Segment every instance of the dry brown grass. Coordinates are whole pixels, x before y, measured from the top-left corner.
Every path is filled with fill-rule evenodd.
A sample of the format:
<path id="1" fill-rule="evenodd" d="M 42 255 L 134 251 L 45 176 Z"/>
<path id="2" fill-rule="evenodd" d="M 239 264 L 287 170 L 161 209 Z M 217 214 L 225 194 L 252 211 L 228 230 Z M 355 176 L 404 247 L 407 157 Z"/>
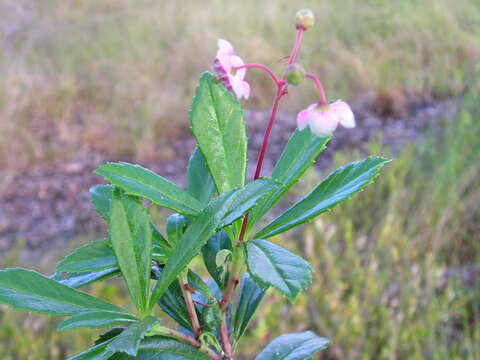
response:
<path id="1" fill-rule="evenodd" d="M 171 137 L 173 125 L 187 125 L 187 112 L 196 81 L 201 72 L 209 69 L 219 36 L 231 40 L 245 60 L 263 62 L 281 72 L 284 65 L 279 59 L 288 54 L 293 35 L 292 19 L 297 6 L 286 0 L 228 2 L 217 0 L 206 2 L 193 1 L 116 0 L 69 2 L 54 0 L 1 0 L 0 8 L 0 166 L 17 172 L 37 162 L 66 158 L 81 147 L 94 147 L 114 156 L 131 155 L 141 158 L 150 156 L 167 137 Z M 315 10 L 318 25 L 307 33 L 300 58 L 308 69 L 322 77 L 332 99 L 341 97 L 349 99 L 367 94 L 391 92 L 450 96 L 460 93 L 480 53 L 480 4 L 469 0 L 428 0 L 422 1 L 350 0 L 341 2 L 307 0 L 302 4 Z M 251 72 L 248 78 L 255 92 L 247 106 L 264 107 L 269 105 L 271 86 L 263 75 Z M 286 107 L 298 109 L 310 103 L 314 95 L 310 85 L 294 90 Z"/>

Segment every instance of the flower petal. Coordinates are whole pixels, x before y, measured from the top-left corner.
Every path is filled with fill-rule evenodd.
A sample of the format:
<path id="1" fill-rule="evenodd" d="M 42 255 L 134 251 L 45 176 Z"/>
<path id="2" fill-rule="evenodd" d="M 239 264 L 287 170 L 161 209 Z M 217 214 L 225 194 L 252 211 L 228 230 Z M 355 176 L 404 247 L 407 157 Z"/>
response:
<path id="1" fill-rule="evenodd" d="M 311 115 L 314 110 L 310 109 L 310 107 L 301 111 L 297 114 L 297 127 L 301 130 L 306 129 L 304 128 L 308 125 L 309 121 Z"/>
<path id="2" fill-rule="evenodd" d="M 230 59 L 230 62 L 232 66 L 232 68 L 241 66 L 245 65 L 244 61 L 238 56 L 236 55 L 232 55 Z M 236 76 L 241 80 L 243 80 L 245 76 L 246 72 L 246 69 L 244 68 L 242 69 L 236 70 L 235 76 Z"/>
<path id="3" fill-rule="evenodd" d="M 318 135 L 321 136 L 331 135 L 335 130 L 337 128 L 338 122 L 337 118 L 332 110 L 328 109 L 329 110 L 311 110 L 313 111 L 310 117 L 309 125 L 312 131 L 313 132 Z"/>
<path id="4" fill-rule="evenodd" d="M 228 79 L 234 93 L 238 99 L 244 98 L 248 98 L 250 94 L 250 88 L 248 84 L 244 81 L 233 75 L 228 75 Z"/>
<path id="5" fill-rule="evenodd" d="M 234 54 L 234 49 L 231 43 L 226 40 L 222 39 L 218 39 L 217 41 L 218 49 L 225 52 L 226 53 L 232 55 Z"/>
<path id="6" fill-rule="evenodd" d="M 222 50 L 218 50 L 216 57 L 223 69 L 226 73 L 230 73 L 232 68 L 231 59 L 232 55 Z"/>
<path id="7" fill-rule="evenodd" d="M 354 128 L 355 126 L 355 122 L 354 115 L 350 107 L 346 102 L 342 101 L 336 101 L 330 105 L 331 108 L 335 114 L 339 123 L 344 127 L 347 128 Z"/>
<path id="8" fill-rule="evenodd" d="M 243 97 L 246 99 L 248 99 L 250 95 L 250 87 L 249 83 L 245 82 L 247 81 L 242 81 L 243 89 Z"/>

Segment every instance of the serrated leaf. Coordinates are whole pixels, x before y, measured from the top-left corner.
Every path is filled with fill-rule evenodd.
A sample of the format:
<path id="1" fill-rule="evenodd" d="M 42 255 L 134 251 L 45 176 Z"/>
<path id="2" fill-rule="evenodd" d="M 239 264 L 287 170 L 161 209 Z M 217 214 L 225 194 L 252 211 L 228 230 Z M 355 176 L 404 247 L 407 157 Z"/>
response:
<path id="1" fill-rule="evenodd" d="M 307 261 L 285 249 L 275 244 L 265 240 L 253 240 L 246 243 L 247 264 L 249 273 L 255 281 L 261 285 L 266 286 L 271 285 L 277 289 L 293 303 L 301 291 L 306 289 L 312 278 L 312 269 Z"/>
<path id="2" fill-rule="evenodd" d="M 214 235 L 227 212 L 231 210 L 231 205 L 236 198 L 236 193 L 241 190 L 237 190 L 222 195 L 212 201 L 204 210 L 201 214 L 194 218 L 184 234 L 178 241 L 170 259 L 163 270 L 162 274 L 155 287 L 152 296 L 151 305 L 153 306 L 164 293 L 177 276 L 200 251 L 209 238 Z"/>
<path id="3" fill-rule="evenodd" d="M 121 271 L 134 302 L 141 314 L 145 314 L 148 310 L 149 298 L 149 289 L 151 269 L 152 247 L 152 241 L 150 221 L 148 215 L 147 210 L 138 199 L 125 194 L 120 191 L 116 190 L 112 199 L 110 221 L 110 239 Z"/>
<path id="4" fill-rule="evenodd" d="M 180 286 L 178 281 L 174 281 L 168 288 L 164 295 L 160 299 L 158 303 L 164 312 L 166 313 L 173 319 L 181 326 L 186 329 L 192 330 L 190 318 L 188 313 Z"/>
<path id="5" fill-rule="evenodd" d="M 152 222 L 151 221 L 152 233 L 152 243 L 166 250 L 170 250 L 172 247 L 171 245 L 165 238 L 158 229 L 156 225 Z"/>
<path id="6" fill-rule="evenodd" d="M 188 192 L 203 204 L 208 204 L 208 203 L 216 191 L 216 187 L 207 165 L 204 157 L 200 150 L 197 146 L 189 161 L 187 169 L 187 186 Z"/>
<path id="7" fill-rule="evenodd" d="M 210 289 L 208 285 L 197 273 L 190 269 L 189 268 L 187 276 L 188 282 L 191 287 L 198 292 L 204 293 L 203 294 L 208 300 L 212 300 L 213 296 Z"/>
<path id="8" fill-rule="evenodd" d="M 164 337 L 155 336 L 146 338 L 140 345 L 138 354 L 134 359 L 141 360 L 211 360 L 210 357 L 191 346 L 182 342 Z M 122 353 L 116 353 L 108 360 L 131 360 L 133 358 Z"/>
<path id="9" fill-rule="evenodd" d="M 107 330 L 105 333 L 102 334 L 95 340 L 94 345 L 98 345 L 102 343 L 106 342 L 112 339 L 117 336 L 122 332 L 123 332 L 124 328 L 118 327 Z"/>
<path id="10" fill-rule="evenodd" d="M 76 273 L 71 273 L 67 274 L 66 278 L 58 280 L 59 282 L 72 288 L 78 288 L 93 283 L 93 282 L 106 279 L 115 275 L 120 275 L 120 269 L 115 267 L 116 268 L 112 268 L 96 272 Z"/>
<path id="11" fill-rule="evenodd" d="M 230 206 L 230 208 L 219 226 L 221 228 L 225 227 L 244 215 L 249 210 L 255 206 L 257 202 L 272 191 L 279 187 L 279 183 L 272 179 L 262 178 L 249 183 L 237 191 L 233 196 L 234 200 Z"/>
<path id="12" fill-rule="evenodd" d="M 72 316 L 64 321 L 58 326 L 57 331 L 61 331 L 80 328 L 97 328 L 128 324 L 139 320 L 132 315 L 123 313 L 102 311 L 90 311 L 88 312 L 80 313 Z"/>
<path id="13" fill-rule="evenodd" d="M 148 316 L 142 320 L 134 323 L 127 327 L 122 333 L 117 336 L 108 344 L 107 349 L 113 352 L 122 352 L 128 355 L 136 357 L 140 343 L 145 336 L 159 320 L 152 316 Z"/>
<path id="14" fill-rule="evenodd" d="M 111 201 L 113 196 L 113 192 L 115 187 L 111 185 L 98 185 L 91 188 L 90 191 L 91 199 L 95 206 L 97 211 L 107 223 L 110 215 L 110 211 Z M 164 238 L 154 223 L 151 223 L 152 229 L 152 239 L 153 243 L 161 247 L 166 249 L 170 249 L 171 247 L 167 240 Z"/>
<path id="15" fill-rule="evenodd" d="M 272 194 L 260 200 L 257 206 L 251 212 L 249 216 L 249 229 L 253 227 L 284 195 L 300 178 L 305 172 L 315 161 L 318 156 L 325 148 L 331 136 L 324 137 L 320 137 L 312 132 L 309 127 L 301 131 L 297 129 L 290 138 L 280 158 L 272 171 L 271 177 L 283 184 L 273 191 Z"/>
<path id="16" fill-rule="evenodd" d="M 244 185 L 246 168 L 246 157 L 247 143 L 246 132 L 242 109 L 238 100 L 220 84 L 217 83 L 211 73 L 205 72 L 200 79 L 189 115 L 191 120 L 193 133 L 209 168 L 219 193 L 224 193 Z"/>
<path id="17" fill-rule="evenodd" d="M 185 231 L 187 227 L 189 220 L 186 216 L 178 214 L 172 214 L 167 218 L 166 225 L 166 229 L 169 243 L 175 245 Z"/>
<path id="18" fill-rule="evenodd" d="M 243 335 L 248 326 L 249 323 L 262 300 L 266 292 L 266 290 L 254 282 L 247 273 L 243 276 L 240 293 L 240 297 L 238 302 L 234 320 L 234 338 L 238 341 Z"/>
<path id="19" fill-rule="evenodd" d="M 114 354 L 106 348 L 111 341 L 111 340 L 104 342 L 94 346 L 73 357 L 72 357 L 67 360 L 108 360 Z"/>
<path id="20" fill-rule="evenodd" d="M 114 187 L 110 185 L 99 185 L 92 187 L 89 191 L 92 203 L 94 204 L 96 210 L 103 219 L 108 222 L 109 215 L 110 209 L 110 205 L 113 194 Z"/>
<path id="21" fill-rule="evenodd" d="M 64 259 L 57 264 L 56 271 L 61 272 L 75 273 L 88 272 L 96 272 L 107 269 L 112 268 L 117 266 L 117 262 L 113 251 L 108 240 L 101 240 L 92 242 L 81 247 L 65 257 Z"/>
<path id="22" fill-rule="evenodd" d="M 172 249 L 167 249 L 163 247 L 156 245 L 154 245 L 152 251 L 152 259 L 156 260 L 159 264 L 166 264 L 172 253 Z"/>
<path id="23" fill-rule="evenodd" d="M 202 254 L 205 265 L 208 271 L 219 287 L 223 289 L 224 285 L 224 276 L 222 268 L 217 267 L 216 262 L 216 256 L 220 251 L 225 249 L 231 251 L 232 247 L 231 241 L 228 235 L 225 231 L 220 231 L 209 239 L 208 241 L 202 249 Z"/>
<path id="24" fill-rule="evenodd" d="M 73 315 L 81 312 L 98 310 L 103 311 L 110 311 L 126 313 L 126 311 L 110 303 L 73 289 L 55 280 L 46 277 L 34 271 L 17 268 L 0 270 L 0 302 L 8 305 L 15 309 L 25 310 L 33 312 L 55 315 Z"/>
<path id="25" fill-rule="evenodd" d="M 203 205 L 186 191 L 166 179 L 143 167 L 123 162 L 117 163 L 108 163 L 98 168 L 95 173 L 102 176 L 117 187 L 125 191 L 126 194 L 142 197 L 157 205 L 171 209 L 179 213 L 189 215 L 196 215 L 202 210 Z"/>
<path id="26" fill-rule="evenodd" d="M 384 164 L 391 160 L 379 157 L 374 158 L 370 157 L 364 160 L 351 163 L 338 169 L 330 175 L 302 199 L 256 234 L 254 238 L 267 238 L 288 230 L 312 219 L 322 213 L 326 212 L 339 203 L 346 200 L 356 193 L 362 190 L 376 178 Z"/>
<path id="27" fill-rule="evenodd" d="M 326 348 L 330 342 L 328 339 L 319 337 L 310 331 L 299 333 L 294 333 L 282 335 L 271 342 L 254 360 L 303 360 L 311 358 L 315 353 Z"/>

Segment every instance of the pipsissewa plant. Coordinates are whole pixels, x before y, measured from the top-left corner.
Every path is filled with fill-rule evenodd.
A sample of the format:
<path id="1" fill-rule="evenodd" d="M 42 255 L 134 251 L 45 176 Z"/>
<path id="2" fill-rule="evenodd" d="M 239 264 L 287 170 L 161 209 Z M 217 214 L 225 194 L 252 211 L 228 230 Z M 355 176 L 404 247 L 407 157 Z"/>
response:
<path id="1" fill-rule="evenodd" d="M 112 184 L 95 186 L 90 191 L 95 208 L 109 226 L 108 237 L 79 248 L 57 264 L 55 276 L 46 277 L 36 272 L 17 268 L 0 271 L 0 302 L 17 309 L 67 317 L 58 330 L 82 328 L 110 328 L 91 347 L 71 359 L 233 359 L 236 347 L 268 289 L 274 288 L 293 302 L 311 281 L 311 268 L 307 261 L 267 239 L 307 222 L 358 192 L 374 180 L 387 159 L 372 157 L 346 165 L 332 173 L 302 199 L 264 227 L 256 230 L 263 217 L 301 177 L 323 150 L 338 124 L 348 128 L 355 127 L 353 113 L 345 102 L 328 103 L 321 82 L 295 62 L 304 32 L 313 25 L 313 15 L 309 9 L 297 12 L 297 34 L 284 76 L 279 78 L 268 68 L 259 64 L 244 64 L 227 41 L 219 40 L 219 49 L 214 62 L 214 73 L 203 73 L 189 114 L 197 146 L 187 167 L 188 186 L 185 190 L 147 169 L 127 163 L 108 163 L 95 171 Z M 266 129 L 253 181 L 246 183 L 247 141 L 242 109 L 237 99 L 249 97 L 250 87 L 244 80 L 246 69 L 263 69 L 274 81 L 276 89 L 272 111 Z M 298 128 L 291 136 L 270 177 L 261 177 L 262 164 L 280 101 L 290 85 L 297 85 L 305 78 L 311 79 L 320 92 L 320 100 L 298 114 Z M 309 358 L 327 346 L 329 341 L 308 331 L 279 336 L 257 355 L 256 360 L 278 359 L 300 360 Z M 75 289 L 115 275 L 123 277 L 135 308 L 134 313 Z M 175 211 L 166 221 L 166 236 L 162 235 L 151 219 L 142 198 L 152 205 Z M 188 267 L 195 256 L 201 256 L 211 279 L 206 280 Z M 177 329 L 168 328 L 156 314 L 157 306 L 179 324 Z M 233 296 L 239 287 L 239 296 Z"/>

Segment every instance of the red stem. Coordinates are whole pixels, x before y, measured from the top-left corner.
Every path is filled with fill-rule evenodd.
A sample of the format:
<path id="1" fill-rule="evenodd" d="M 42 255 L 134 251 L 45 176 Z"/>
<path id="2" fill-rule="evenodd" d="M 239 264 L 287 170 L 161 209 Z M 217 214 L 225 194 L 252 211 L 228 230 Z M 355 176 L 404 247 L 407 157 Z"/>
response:
<path id="1" fill-rule="evenodd" d="M 303 33 L 305 31 L 304 29 L 300 27 L 301 28 L 297 28 L 297 32 L 296 37 L 293 48 L 292 49 L 288 64 L 290 64 L 289 65 L 294 63 L 298 53 L 302 39 Z"/>
<path id="2" fill-rule="evenodd" d="M 181 287 L 182 292 L 185 302 L 189 316 L 191 320 L 191 324 L 196 337 L 197 339 L 200 335 L 201 331 L 201 326 L 200 326 L 195 307 L 190 291 L 188 290 L 189 286 L 187 282 L 182 280 L 184 280 L 184 277 L 181 277 Z"/>
<path id="3" fill-rule="evenodd" d="M 255 68 L 263 70 L 269 74 L 269 75 L 278 87 L 278 85 L 280 80 L 278 78 L 273 72 L 271 69 L 264 65 L 260 64 L 246 64 L 241 66 L 235 67 L 235 70 L 243 69 L 244 68 L 246 69 L 251 68 Z"/>
<path id="4" fill-rule="evenodd" d="M 279 104 L 281 98 L 284 94 L 284 86 L 278 86 L 275 98 L 273 104 L 272 110 L 267 127 L 265 132 L 263 141 L 261 149 L 257 163 L 256 171 L 255 172 L 254 179 L 258 179 L 260 176 L 267 147 L 268 146 L 269 138 L 271 132 L 277 116 Z M 247 217 L 244 218 L 248 221 Z"/>
<path id="5" fill-rule="evenodd" d="M 320 80 L 314 75 L 309 73 L 309 74 L 304 75 L 308 78 L 314 83 L 318 90 L 320 95 L 320 99 L 319 104 L 322 105 L 327 105 L 328 103 L 325 92 L 324 88 Z"/>
<path id="6" fill-rule="evenodd" d="M 232 347 L 229 338 L 227 323 L 227 313 L 225 312 L 223 316 L 223 318 L 221 326 L 221 336 L 222 342 L 224 346 L 224 350 L 227 357 L 227 359 L 231 359 L 233 354 L 232 349 Z"/>
<path id="7" fill-rule="evenodd" d="M 198 349 L 206 354 L 213 360 L 221 360 L 220 356 L 207 347 L 202 347 L 201 343 L 197 340 L 179 331 L 172 329 L 166 329 L 166 333 L 161 335 L 165 335 L 170 337 L 175 338 L 188 344 Z"/>

